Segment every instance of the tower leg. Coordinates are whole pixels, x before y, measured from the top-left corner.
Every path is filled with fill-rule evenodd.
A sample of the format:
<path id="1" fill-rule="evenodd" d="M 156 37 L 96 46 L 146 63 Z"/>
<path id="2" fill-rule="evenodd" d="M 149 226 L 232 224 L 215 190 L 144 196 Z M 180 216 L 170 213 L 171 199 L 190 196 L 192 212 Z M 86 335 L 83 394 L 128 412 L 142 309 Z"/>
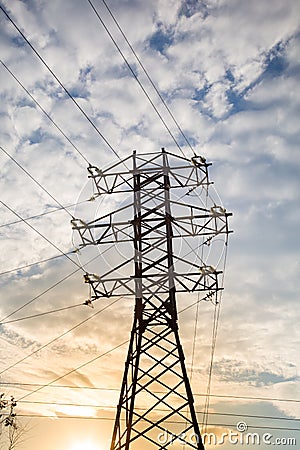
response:
<path id="1" fill-rule="evenodd" d="M 140 323 L 135 319 L 133 324 L 119 401 L 110 450 L 140 450 L 144 447 L 160 449 L 174 448 L 175 443 L 181 444 L 185 443 L 187 449 L 204 450 L 195 411 L 193 398 L 185 366 L 184 355 L 180 341 L 177 327 L 171 322 L 152 325 L 145 321 Z M 162 302 L 153 315 L 155 322 L 158 311 L 161 317 L 167 313 Z"/>

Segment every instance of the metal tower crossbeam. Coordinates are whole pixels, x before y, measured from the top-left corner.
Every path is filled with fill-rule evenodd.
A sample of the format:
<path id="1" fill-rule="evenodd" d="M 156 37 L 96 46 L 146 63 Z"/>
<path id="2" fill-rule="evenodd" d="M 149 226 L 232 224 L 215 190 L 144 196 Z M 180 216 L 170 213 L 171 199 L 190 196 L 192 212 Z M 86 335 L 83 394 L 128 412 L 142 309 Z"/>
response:
<path id="1" fill-rule="evenodd" d="M 138 155 L 134 153 L 124 161 L 132 160 L 132 170 L 125 172 L 121 170 L 119 163 L 102 172 L 92 165 L 87 169 L 94 180 L 98 195 L 116 194 L 121 204 L 118 209 L 90 222 L 73 219 L 73 228 L 78 231 L 81 241 L 81 247 L 92 245 L 107 249 L 114 242 L 126 256 L 121 262 L 113 253 L 107 255 L 107 261 L 103 259 L 103 270 L 101 274 L 86 273 L 85 280 L 92 288 L 92 300 L 103 297 L 130 295 L 135 297 L 135 307 L 133 324 L 111 444 L 111 450 L 141 449 L 147 440 L 149 448 L 168 449 L 173 443 L 169 441 L 163 443 L 158 437 L 165 432 L 173 436 L 179 436 L 186 447 L 200 450 L 204 449 L 196 416 L 192 394 L 185 366 L 184 355 L 179 336 L 176 299 L 176 292 L 189 292 L 206 291 L 210 296 L 220 290 L 219 276 L 222 272 L 205 262 L 203 247 L 210 248 L 216 236 L 223 236 L 226 242 L 229 231 L 227 219 L 231 214 L 221 207 L 214 204 L 207 208 L 206 204 L 198 206 L 190 202 L 195 198 L 188 195 L 199 186 L 207 190 L 210 183 L 208 177 L 208 164 L 203 157 L 193 157 L 192 161 L 167 153 L 163 149 L 161 153 Z M 188 433 L 193 433 L 194 440 L 188 439 Z M 127 198 L 129 191 L 133 196 L 133 201 Z"/>

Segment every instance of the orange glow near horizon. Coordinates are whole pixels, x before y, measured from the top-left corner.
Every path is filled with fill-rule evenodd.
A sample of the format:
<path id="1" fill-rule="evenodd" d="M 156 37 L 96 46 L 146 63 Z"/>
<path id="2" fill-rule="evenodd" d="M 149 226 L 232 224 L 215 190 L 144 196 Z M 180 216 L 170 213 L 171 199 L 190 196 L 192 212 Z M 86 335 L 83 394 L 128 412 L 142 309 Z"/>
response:
<path id="1" fill-rule="evenodd" d="M 75 442 L 70 446 L 68 450 L 103 450 L 103 447 L 99 444 L 93 441 L 88 439 L 83 439 L 85 440 L 80 440 L 76 442 Z"/>

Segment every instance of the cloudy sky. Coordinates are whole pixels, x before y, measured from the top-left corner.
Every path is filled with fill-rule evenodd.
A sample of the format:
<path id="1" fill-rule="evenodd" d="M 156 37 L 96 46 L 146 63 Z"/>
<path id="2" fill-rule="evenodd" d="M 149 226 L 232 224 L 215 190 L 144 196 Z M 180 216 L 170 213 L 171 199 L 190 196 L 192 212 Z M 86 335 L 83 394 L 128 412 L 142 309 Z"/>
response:
<path id="1" fill-rule="evenodd" d="M 101 209 L 97 201 L 88 201 L 94 193 L 86 171 L 88 163 L 104 168 L 136 150 L 140 152 L 158 151 L 162 146 L 179 155 L 178 143 L 187 158 L 194 155 L 125 41 L 102 0 L 93 0 L 95 11 L 88 0 L 1 0 L 0 19 L 0 139 L 1 283 L 0 306 L 1 390 L 19 399 L 18 412 L 24 415 L 52 416 L 35 418 L 24 417 L 29 429 L 21 449 L 39 450 L 44 436 L 43 450 L 108 449 L 123 367 L 133 311 L 132 302 L 100 300 L 93 309 L 81 305 L 89 295 L 80 268 L 61 253 L 73 252 L 75 239 L 69 221 L 73 214 L 95 218 Z M 267 431 L 278 437 L 296 437 L 299 441 L 299 416 L 299 257 L 300 185 L 299 181 L 300 43 L 300 6 L 298 0 L 148 0 L 107 0 L 108 6 L 195 151 L 212 162 L 211 175 L 223 204 L 232 212 L 230 241 L 212 381 L 209 423 L 219 432 L 233 428 L 242 420 L 261 433 Z M 203 301 L 200 305 L 192 383 L 198 412 L 203 408 L 208 377 L 214 306 Z M 196 308 L 192 308 L 180 316 L 180 326 L 189 369 Z M 68 254 L 77 264 L 84 264 L 89 256 Z M 28 319 L 23 318 L 67 307 L 59 312 Z M 108 30 L 130 65 L 130 71 L 107 31 Z M 151 99 L 151 104 L 134 77 L 133 72 Z M 61 256 L 39 264 L 33 263 Z M 49 384 L 35 393 L 29 392 Z"/>

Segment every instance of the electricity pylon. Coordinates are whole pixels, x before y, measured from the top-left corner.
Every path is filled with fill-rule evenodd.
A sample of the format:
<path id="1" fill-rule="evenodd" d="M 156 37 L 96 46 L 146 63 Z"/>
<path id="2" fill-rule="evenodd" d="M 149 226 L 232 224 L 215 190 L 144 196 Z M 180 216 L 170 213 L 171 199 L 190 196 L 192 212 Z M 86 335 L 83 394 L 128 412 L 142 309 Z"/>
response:
<path id="1" fill-rule="evenodd" d="M 207 193 L 210 183 L 208 175 L 209 165 L 203 157 L 195 156 L 190 160 L 168 153 L 163 148 L 161 153 L 139 154 L 135 153 L 103 172 L 93 165 L 87 169 L 95 184 L 98 196 L 115 194 L 121 206 L 89 223 L 75 218 L 72 225 L 79 233 L 82 242 L 80 246 L 95 245 L 103 248 L 106 253 L 102 263 L 102 274 L 86 273 L 85 280 L 91 287 L 91 301 L 102 297 L 135 296 L 134 318 L 110 449 L 121 450 L 152 448 L 166 449 L 171 447 L 175 450 L 176 440 L 187 448 L 204 449 L 202 441 L 178 330 L 177 294 L 203 292 L 206 298 L 215 298 L 221 288 L 219 278 L 222 272 L 207 264 L 205 248 L 213 254 L 213 239 L 222 235 L 227 246 L 229 214 L 223 207 L 213 204 L 209 207 L 205 204 L 209 198 L 206 194 L 204 204 L 194 205 L 201 198 L 195 194 L 199 187 Z M 113 253 L 109 253 L 114 243 Z M 116 246 L 119 250 L 116 259 Z"/>

